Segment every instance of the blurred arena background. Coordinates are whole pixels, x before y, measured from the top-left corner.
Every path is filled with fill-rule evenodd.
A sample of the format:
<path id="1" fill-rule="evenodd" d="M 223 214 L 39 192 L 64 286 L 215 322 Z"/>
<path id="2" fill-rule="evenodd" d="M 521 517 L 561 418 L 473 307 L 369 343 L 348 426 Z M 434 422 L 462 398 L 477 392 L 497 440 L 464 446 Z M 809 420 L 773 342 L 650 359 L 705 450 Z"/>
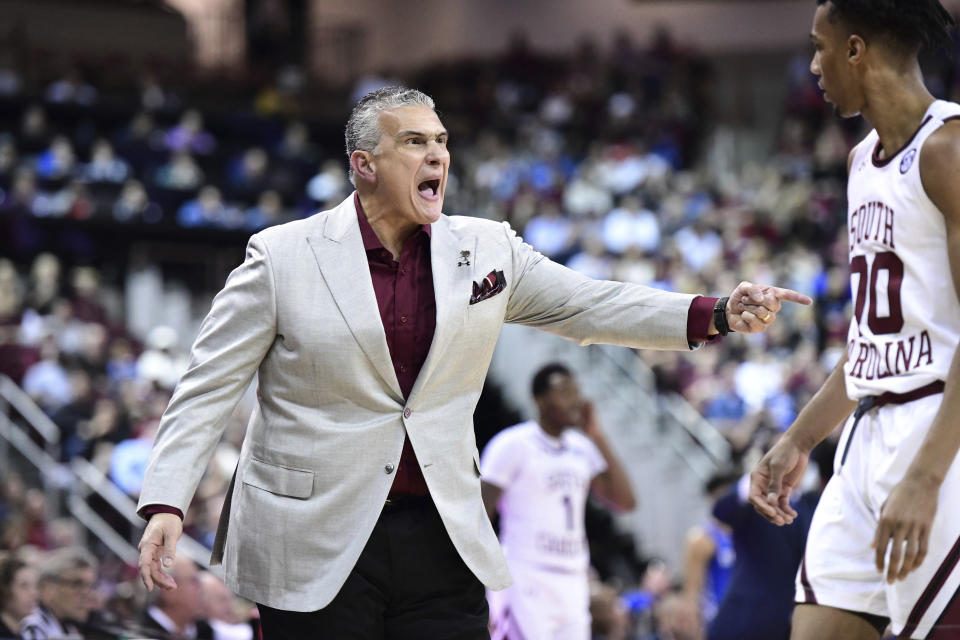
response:
<path id="1" fill-rule="evenodd" d="M 844 346 L 849 313 L 844 195 L 846 152 L 864 133 L 862 120 L 839 121 L 824 103 L 809 68 L 812 0 L 484 0 L 0 0 L 0 386 L 0 550 L 19 550 L 39 564 L 51 549 L 84 545 L 101 561 L 89 604 L 96 613 L 86 637 L 123 637 L 145 604 L 134 570 L 142 524 L 133 511 L 152 436 L 205 312 L 254 231 L 330 208 L 349 194 L 342 132 L 353 101 L 380 85 L 403 83 L 433 95 L 451 135 L 452 166 L 445 211 L 507 221 L 541 252 L 595 278 L 625 280 L 678 291 L 722 295 L 743 278 L 793 288 L 816 299 L 813 309 L 791 306 L 773 331 L 680 354 L 573 345 L 518 327 L 505 328 L 475 419 L 479 448 L 501 429 L 531 415 L 530 376 L 546 361 L 562 360 L 576 372 L 633 483 L 640 507 L 616 517 L 598 503 L 589 510 L 597 638 L 644 638 L 692 613 L 664 604 L 684 581 L 686 533 L 709 518 L 708 479 L 742 473 L 791 420 L 831 370 Z M 184 553 L 203 566 L 254 397 L 252 389 L 240 404 L 187 516 Z M 929 56 L 924 72 L 937 97 L 958 100 L 960 36 L 951 51 Z M 242 626 L 250 608 L 234 602 L 227 622 Z"/>

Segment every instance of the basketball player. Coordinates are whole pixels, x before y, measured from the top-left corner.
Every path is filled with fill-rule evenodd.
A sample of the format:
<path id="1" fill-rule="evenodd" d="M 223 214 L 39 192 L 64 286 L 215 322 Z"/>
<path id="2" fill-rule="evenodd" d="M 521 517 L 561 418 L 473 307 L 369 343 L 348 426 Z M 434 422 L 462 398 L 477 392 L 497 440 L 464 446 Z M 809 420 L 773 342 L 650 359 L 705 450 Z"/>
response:
<path id="1" fill-rule="evenodd" d="M 924 86 L 917 58 L 921 47 L 946 42 L 951 18 L 936 0 L 818 0 L 811 37 L 815 49 L 811 69 L 840 117 L 862 115 L 875 129 L 849 154 L 848 217 L 851 283 L 855 304 L 845 357 L 776 446 L 758 464 L 752 475 L 750 498 L 757 511 L 776 524 L 789 524 L 796 515 L 787 498 L 802 477 L 810 450 L 840 423 L 846 420 L 834 464 L 835 470 L 813 517 L 804 558 L 799 567 L 792 639 L 797 640 L 876 640 L 888 623 L 899 638 L 960 638 L 960 464 L 954 463 L 960 442 L 960 359 L 957 355 L 960 323 L 960 105 L 936 100 Z"/>
<path id="2" fill-rule="evenodd" d="M 627 477 L 613 456 L 600 431 L 592 406 L 584 402 L 571 372 L 561 364 L 550 364 L 536 372 L 531 389 L 539 411 L 539 421 L 529 421 L 507 428 L 493 438 L 482 453 L 481 470 L 483 500 L 491 518 L 500 507 L 500 539 L 515 584 L 502 592 L 490 592 L 492 640 L 589 640 L 591 625 L 588 584 L 589 555 L 584 523 L 586 500 L 591 489 L 609 505 L 628 511 L 636 506 Z"/>

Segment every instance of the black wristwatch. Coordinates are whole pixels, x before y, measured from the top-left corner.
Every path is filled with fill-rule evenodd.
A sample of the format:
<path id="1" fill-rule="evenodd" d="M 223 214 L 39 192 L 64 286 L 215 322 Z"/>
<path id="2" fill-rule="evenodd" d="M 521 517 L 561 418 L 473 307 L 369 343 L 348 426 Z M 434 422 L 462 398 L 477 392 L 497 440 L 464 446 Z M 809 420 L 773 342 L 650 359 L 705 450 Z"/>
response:
<path id="1" fill-rule="evenodd" d="M 713 314 L 714 325 L 721 336 L 725 336 L 731 331 L 727 320 L 726 307 L 730 297 L 723 297 L 718 299 L 714 307 Z"/>

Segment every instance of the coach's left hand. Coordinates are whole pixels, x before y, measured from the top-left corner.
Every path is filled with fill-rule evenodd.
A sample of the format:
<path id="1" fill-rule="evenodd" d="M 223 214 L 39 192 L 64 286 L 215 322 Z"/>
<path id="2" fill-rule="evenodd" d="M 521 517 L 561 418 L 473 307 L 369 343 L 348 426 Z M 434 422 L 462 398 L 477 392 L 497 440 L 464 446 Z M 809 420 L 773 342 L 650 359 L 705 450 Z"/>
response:
<path id="1" fill-rule="evenodd" d="M 889 583 L 905 579 L 908 574 L 921 565 L 927 554 L 929 534 L 937 508 L 940 485 L 934 479 L 908 473 L 891 491 L 883 505 L 874 540 L 871 545 L 875 550 L 875 559 L 877 570 L 883 573 L 887 547 L 891 547 L 885 580 Z"/>
<path id="2" fill-rule="evenodd" d="M 808 305 L 812 304 L 812 299 L 805 295 L 790 289 L 755 284 L 742 281 L 730 295 L 726 310 L 728 323 L 731 330 L 740 333 L 756 333 L 764 331 L 775 321 L 777 312 L 781 310 L 781 303 L 785 301 Z"/>

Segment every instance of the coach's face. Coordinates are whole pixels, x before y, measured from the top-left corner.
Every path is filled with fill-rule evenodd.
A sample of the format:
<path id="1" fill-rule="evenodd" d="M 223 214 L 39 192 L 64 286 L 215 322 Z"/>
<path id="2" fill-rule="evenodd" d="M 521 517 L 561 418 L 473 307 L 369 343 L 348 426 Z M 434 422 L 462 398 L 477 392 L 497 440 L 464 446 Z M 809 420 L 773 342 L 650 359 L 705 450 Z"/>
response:
<path id="1" fill-rule="evenodd" d="M 842 117 L 852 117 L 860 112 L 862 101 L 859 90 L 856 69 L 863 59 L 864 53 L 864 41 L 859 36 L 851 35 L 842 24 L 829 20 L 832 3 L 828 2 L 816 8 L 810 38 L 815 50 L 809 70 L 819 78 L 818 85 L 824 92 L 824 99 L 833 104 L 836 112 Z"/>
<path id="2" fill-rule="evenodd" d="M 375 177 L 377 190 L 403 219 L 418 224 L 429 224 L 437 220 L 441 214 L 450 161 L 447 145 L 448 135 L 435 111 L 426 106 L 414 105 L 383 111 L 379 118 L 381 133 L 380 141 L 372 156 L 371 164 Z"/>

